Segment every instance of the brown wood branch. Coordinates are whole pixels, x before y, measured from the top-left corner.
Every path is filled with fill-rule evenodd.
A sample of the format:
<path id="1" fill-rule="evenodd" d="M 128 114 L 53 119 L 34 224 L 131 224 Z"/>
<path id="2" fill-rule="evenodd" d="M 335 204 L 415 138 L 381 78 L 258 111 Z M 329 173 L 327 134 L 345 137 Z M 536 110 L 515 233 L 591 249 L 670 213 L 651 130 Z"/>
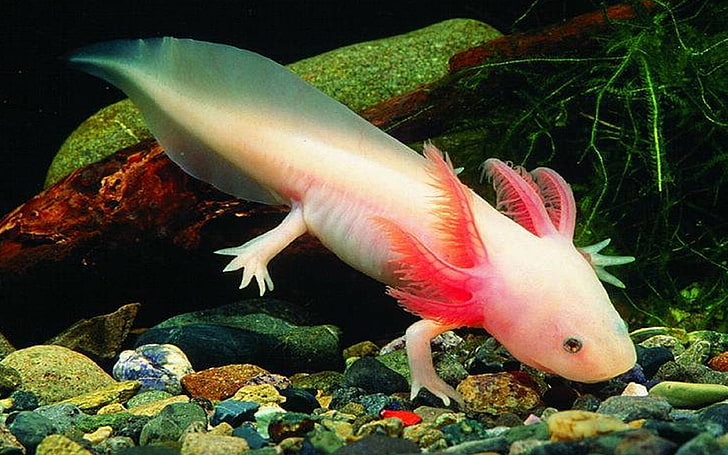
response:
<path id="1" fill-rule="evenodd" d="M 79 169 L 8 214 L 0 220 L 0 271 L 22 272 L 43 261 L 62 261 L 72 257 L 80 261 L 93 249 L 137 244 L 147 239 L 163 239 L 184 248 L 195 249 L 202 243 L 210 243 L 220 247 L 225 245 L 225 240 L 205 231 L 205 227 L 213 220 L 226 217 L 240 218 L 247 217 L 256 219 L 256 229 L 262 231 L 274 225 L 286 209 L 279 207 L 265 206 L 240 200 L 225 194 L 206 184 L 188 176 L 166 156 L 157 142 L 150 140 L 120 151 L 103 160 Z"/>

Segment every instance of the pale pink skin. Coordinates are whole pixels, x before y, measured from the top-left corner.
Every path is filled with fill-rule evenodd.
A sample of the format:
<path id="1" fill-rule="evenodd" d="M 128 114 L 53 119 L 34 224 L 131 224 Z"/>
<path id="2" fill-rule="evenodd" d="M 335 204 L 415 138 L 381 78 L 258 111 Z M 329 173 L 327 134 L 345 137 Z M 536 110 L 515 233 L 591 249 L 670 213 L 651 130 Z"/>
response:
<path id="1" fill-rule="evenodd" d="M 429 341 L 437 334 L 464 325 L 484 327 L 518 359 L 531 366 L 578 381 L 591 382 L 609 379 L 633 367 L 636 355 L 622 319 L 614 309 L 588 258 L 605 257 L 576 250 L 572 242 L 575 211 L 569 186 L 548 169 L 533 172 L 555 177 L 563 213 L 549 221 L 537 190 L 533 200 L 524 204 L 530 210 L 526 220 L 513 221 L 460 184 L 434 147 L 429 146 L 426 158 L 391 138 L 269 60 L 254 54 L 225 46 L 186 40 L 164 40 L 118 42 L 85 49 L 71 58 L 71 62 L 118 85 L 139 105 L 153 133 L 175 161 L 190 173 L 240 197 L 267 203 L 286 203 L 292 210 L 280 226 L 238 247 L 218 251 L 235 257 L 225 271 L 244 269 L 242 288 L 255 278 L 261 294 L 274 286 L 267 269 L 268 261 L 299 236 L 308 231 L 350 266 L 394 288 L 390 291 L 408 310 L 425 317 L 407 330 L 407 348 L 412 378 L 412 396 L 423 386 L 448 403 L 451 398 L 463 403 L 458 393 L 436 375 L 432 365 Z M 470 267 L 457 269 L 455 286 L 471 297 L 455 306 L 441 292 L 433 307 L 424 295 L 406 294 L 420 283 L 445 283 L 437 273 L 403 279 L 408 250 L 415 262 L 422 251 L 432 252 L 421 260 L 446 264 L 453 254 L 476 251 L 477 261 Z M 446 239 L 448 226 L 441 214 L 450 209 L 437 202 L 445 193 L 472 217 L 468 220 L 449 220 L 453 226 L 473 231 L 472 243 Z M 501 161 L 489 160 L 485 167 L 504 184 L 498 198 L 520 181 Z M 579 352 L 568 352 L 563 343 L 571 337 L 581 341 Z M 463 296 L 456 288 L 448 288 L 452 295 Z"/>

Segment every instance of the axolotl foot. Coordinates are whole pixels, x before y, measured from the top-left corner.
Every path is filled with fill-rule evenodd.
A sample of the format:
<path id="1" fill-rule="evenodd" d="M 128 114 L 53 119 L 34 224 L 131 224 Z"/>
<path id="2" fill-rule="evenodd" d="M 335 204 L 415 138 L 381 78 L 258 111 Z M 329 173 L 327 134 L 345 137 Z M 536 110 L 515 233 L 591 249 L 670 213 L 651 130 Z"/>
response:
<path id="1" fill-rule="evenodd" d="M 443 332 L 456 328 L 456 326 L 446 325 L 431 320 L 423 319 L 410 326 L 406 332 L 406 347 L 411 377 L 411 399 L 415 398 L 421 388 L 425 388 L 442 400 L 446 407 L 450 404 L 450 399 L 454 400 L 463 408 L 465 403 L 459 393 L 452 387 L 443 381 L 437 374 L 433 365 L 430 344 L 431 339 Z"/>
<path id="2" fill-rule="evenodd" d="M 260 296 L 264 296 L 265 290 L 274 290 L 274 285 L 267 268 L 268 262 L 294 240 L 307 231 L 301 205 L 293 202 L 289 213 L 278 226 L 238 247 L 227 248 L 215 251 L 216 254 L 236 256 L 224 269 L 225 272 L 243 269 L 243 275 L 240 288 L 244 288 L 255 278 L 259 288 Z"/>

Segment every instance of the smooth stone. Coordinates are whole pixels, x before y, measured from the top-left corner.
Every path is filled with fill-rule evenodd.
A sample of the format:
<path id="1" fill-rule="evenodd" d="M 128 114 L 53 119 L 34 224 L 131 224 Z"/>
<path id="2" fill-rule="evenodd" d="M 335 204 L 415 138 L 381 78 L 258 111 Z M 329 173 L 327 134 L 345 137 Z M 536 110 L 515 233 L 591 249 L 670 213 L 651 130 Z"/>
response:
<path id="1" fill-rule="evenodd" d="M 376 420 L 362 424 L 356 432 L 356 436 L 360 437 L 372 434 L 383 434 L 393 438 L 400 437 L 404 428 L 404 424 L 402 420 L 397 418 L 386 418 L 384 419 Z"/>
<path id="2" fill-rule="evenodd" d="M 138 393 L 126 402 L 126 408 L 131 409 L 141 406 L 146 405 L 150 403 L 171 398 L 173 395 L 168 392 L 160 390 L 151 390 L 147 391 Z"/>
<path id="3" fill-rule="evenodd" d="M 179 449 L 171 447 L 148 445 L 146 446 L 139 446 L 122 449 L 118 454 L 113 455 L 182 455 Z"/>
<path id="4" fill-rule="evenodd" d="M 309 374 L 298 374 L 291 377 L 292 386 L 303 389 L 317 389 L 329 394 L 343 384 L 344 376 L 343 374 L 337 371 L 323 371 Z"/>
<path id="5" fill-rule="evenodd" d="M 728 351 L 725 351 L 713 357 L 708 361 L 708 365 L 711 369 L 722 372 L 728 372 Z"/>
<path id="6" fill-rule="evenodd" d="M 321 408 L 321 406 L 314 395 L 310 392 L 303 389 L 293 387 L 290 387 L 280 390 L 280 394 L 286 399 L 281 405 L 285 410 L 292 412 L 297 412 L 309 414 L 315 410 Z"/>
<path id="7" fill-rule="evenodd" d="M 413 442 L 405 439 L 397 438 L 391 438 L 383 435 L 375 434 L 371 434 L 357 441 L 336 450 L 332 455 L 373 455 L 371 454 L 384 455 L 415 454 L 421 452 L 420 448 Z"/>
<path id="8" fill-rule="evenodd" d="M 53 421 L 46 417 L 33 411 L 20 411 L 12 420 L 8 425 L 8 429 L 22 445 L 31 450 L 38 446 L 45 437 L 58 432 L 58 429 Z"/>
<path id="9" fill-rule="evenodd" d="M 358 387 L 370 393 L 378 393 L 391 394 L 397 392 L 405 392 L 410 388 L 406 378 L 400 374 L 386 366 L 375 358 L 369 357 L 365 357 L 359 359 L 350 366 L 344 373 L 344 385 L 351 387 Z"/>
<path id="10" fill-rule="evenodd" d="M 455 388 L 461 395 L 468 410 L 475 412 L 483 412 L 491 414 L 500 414 L 506 412 L 517 413 L 524 413 L 538 405 L 541 401 L 540 395 L 538 391 L 526 384 L 511 373 L 494 373 L 468 376 Z"/>
<path id="11" fill-rule="evenodd" d="M 348 347 L 343 350 L 343 358 L 375 356 L 379 354 L 380 348 L 374 343 L 370 341 L 365 340 Z"/>
<path id="12" fill-rule="evenodd" d="M 637 363 L 642 366 L 644 374 L 647 378 L 652 378 L 662 365 L 670 361 L 674 361 L 674 357 L 673 353 L 670 349 L 661 346 L 649 347 L 638 346 L 636 346 L 637 354 Z"/>
<path id="13" fill-rule="evenodd" d="M 282 413 L 274 415 L 269 422 L 267 428 L 267 432 L 272 442 L 279 443 L 285 439 L 293 437 L 303 437 L 309 432 L 314 429 L 315 419 L 306 414 L 300 413 Z"/>
<path id="14" fill-rule="evenodd" d="M 247 443 L 250 448 L 254 450 L 262 448 L 268 444 L 268 440 L 262 436 L 258 432 L 252 424 L 247 421 L 240 426 L 234 429 L 232 434 L 236 437 L 243 438 Z"/>
<path id="15" fill-rule="evenodd" d="M 20 375 L 15 369 L 5 365 L 0 364 L 0 397 L 5 397 L 9 395 L 21 386 L 22 383 L 22 379 Z"/>
<path id="16" fill-rule="evenodd" d="M 611 415 L 616 417 L 625 422 L 641 419 L 653 419 L 668 420 L 672 407 L 668 401 L 663 397 L 655 396 L 614 396 L 608 398 L 601 403 L 597 411 L 598 413 Z"/>
<path id="17" fill-rule="evenodd" d="M 141 382 L 141 390 L 164 390 L 172 394 L 179 394 L 183 391 L 180 382 L 183 376 L 194 372 L 193 368 L 184 352 L 177 346 L 170 344 L 145 344 L 137 346 L 134 350 L 127 350 L 122 352 L 113 368 L 113 376 L 120 381 L 134 380 Z"/>
<path id="18" fill-rule="evenodd" d="M 702 407 L 728 399 L 728 386 L 720 384 L 698 384 L 670 381 L 663 381 L 650 389 L 649 393 L 651 395 L 664 397 L 672 406 L 693 408 Z"/>
<path id="19" fill-rule="evenodd" d="M 646 430 L 640 429 L 630 429 L 632 430 L 619 431 L 584 441 L 575 441 L 567 444 L 574 444 L 586 453 L 627 454 L 639 455 L 643 454 L 656 455 L 673 455 L 677 446 L 674 442 L 658 436 Z M 544 446 L 536 450 L 531 454 L 544 454 L 549 452 L 542 452 L 539 450 L 548 446 Z M 565 453 L 569 454 L 575 452 L 550 452 L 552 453 Z"/>
<path id="20" fill-rule="evenodd" d="M 88 357 L 64 347 L 47 345 L 38 345 L 15 351 L 3 359 L 0 364 L 13 368 L 19 373 L 22 380 L 21 390 L 32 392 L 38 399 L 41 404 L 48 404 L 60 401 L 100 389 L 115 383 L 114 379 L 105 372 Z"/>
<path id="21" fill-rule="evenodd" d="M 694 364 L 679 364 L 673 361 L 669 361 L 662 365 L 654 375 L 652 380 L 661 381 L 672 381 L 694 383 L 708 383 L 728 385 L 728 372 L 721 372 L 713 370 L 704 365 Z"/>
<path id="22" fill-rule="evenodd" d="M 703 423 L 707 423 L 711 422 L 720 425 L 724 432 L 728 432 L 728 403 L 718 403 L 704 408 L 696 412 L 697 420 Z"/>
<path id="23" fill-rule="evenodd" d="M 669 350 L 673 354 L 673 358 L 678 355 L 684 352 L 686 348 L 685 347 L 679 338 L 668 335 L 655 335 L 638 344 L 638 346 L 649 349 L 657 347 L 663 348 Z"/>
<path id="24" fill-rule="evenodd" d="M 103 426 L 98 428 L 98 429 L 91 433 L 87 433 L 83 435 L 83 439 L 87 441 L 93 445 L 97 445 L 106 440 L 113 434 L 113 428 L 109 426 Z"/>
<path id="25" fill-rule="evenodd" d="M 685 443 L 675 452 L 675 455 L 713 455 L 718 453 L 723 449 L 714 436 L 708 433 L 701 433 Z"/>
<path id="26" fill-rule="evenodd" d="M 139 390 L 141 383 L 137 381 L 125 381 L 115 383 L 101 389 L 89 393 L 64 400 L 60 403 L 72 404 L 84 412 L 93 412 L 103 407 L 113 403 L 121 403 L 125 402 L 130 398 Z"/>
<path id="27" fill-rule="evenodd" d="M 315 453 L 329 454 L 334 452 L 341 447 L 345 445 L 345 441 L 338 437 L 334 432 L 326 430 L 319 426 L 316 426 L 306 437 L 316 452 Z"/>
<path id="28" fill-rule="evenodd" d="M 130 408 L 128 412 L 134 415 L 140 415 L 152 417 L 157 415 L 166 407 L 173 404 L 182 404 L 187 403 L 191 400 L 185 395 L 177 395 L 150 402 Z"/>
<path id="29" fill-rule="evenodd" d="M 252 364 L 284 374 L 290 374 L 299 371 L 340 369 L 342 363 L 340 345 L 340 331 L 332 325 L 300 325 L 281 318 L 293 312 L 291 304 L 271 299 L 252 299 L 221 307 L 178 315 L 159 324 L 140 336 L 136 343 L 170 343 L 181 347 L 197 370 L 231 364 Z M 264 312 L 272 312 L 280 310 L 280 318 Z M 293 316 L 292 320 L 301 321 L 301 316 Z"/>
<path id="30" fill-rule="evenodd" d="M 140 445 L 177 441 L 186 429 L 192 424 L 196 422 L 207 424 L 207 416 L 205 411 L 198 405 L 191 403 L 175 403 L 165 407 L 158 415 L 146 423 L 142 429 L 139 439 Z"/>
<path id="31" fill-rule="evenodd" d="M 112 427 L 114 436 L 126 436 L 138 441 L 142 428 L 152 419 L 148 416 L 139 416 L 133 415 L 127 412 L 120 412 L 113 414 L 105 414 L 86 416 L 81 417 L 74 422 L 74 426 L 80 431 L 84 433 L 91 433 L 97 430 L 101 427 L 108 426 Z"/>
<path id="32" fill-rule="evenodd" d="M 438 375 L 442 379 L 447 383 L 453 385 L 457 384 L 468 376 L 467 370 L 459 363 L 455 357 L 447 353 L 441 352 L 436 352 L 433 356 L 433 364 Z M 389 368 L 405 377 L 410 382 L 410 374 L 406 352 L 403 348 L 378 356 L 376 359 Z M 438 398 L 434 398 L 434 404 L 441 403 Z M 422 389 L 423 392 L 429 393 L 426 389 Z"/>
<path id="33" fill-rule="evenodd" d="M 648 419 L 643 423 L 642 428 L 651 431 L 659 436 L 672 441 L 678 444 L 682 444 L 702 433 L 709 433 L 716 437 L 723 434 L 722 427 L 714 422 L 687 422 L 683 420 L 673 422 Z"/>
<path id="34" fill-rule="evenodd" d="M 487 430 L 483 424 L 477 421 L 470 419 L 465 419 L 458 422 L 442 426 L 440 429 L 449 445 L 457 445 L 464 442 L 477 440 L 486 439 L 490 436 Z"/>
<path id="35" fill-rule="evenodd" d="M 711 350 L 711 343 L 705 340 L 696 340 L 682 353 L 675 357 L 675 362 L 681 365 L 685 365 L 702 364 L 706 363 L 710 356 Z"/>
<path id="36" fill-rule="evenodd" d="M 417 444 L 417 446 L 429 452 L 435 452 L 444 450 L 447 446 L 447 443 L 442 432 L 439 429 L 433 428 L 427 424 L 420 424 L 422 423 L 406 426 L 403 430 L 402 437 Z"/>
<path id="37" fill-rule="evenodd" d="M 55 434 L 46 437 L 37 447 L 35 451 L 35 455 L 94 455 L 94 453 L 81 445 L 65 436 L 59 434 Z"/>
<path id="38" fill-rule="evenodd" d="M 12 393 L 9 398 L 12 400 L 12 405 L 11 409 L 14 411 L 19 411 L 32 410 L 38 407 L 39 405 L 37 396 L 34 393 L 21 390 Z"/>
<path id="39" fill-rule="evenodd" d="M 241 425 L 244 421 L 250 421 L 254 420 L 254 415 L 260 407 L 258 403 L 252 402 L 232 400 L 225 400 L 216 404 L 214 408 L 214 412 L 210 418 L 210 423 L 214 426 L 224 422 L 234 427 Z"/>
<path id="40" fill-rule="evenodd" d="M 592 412 L 568 410 L 559 412 L 550 416 L 547 420 L 548 429 L 551 441 L 568 441 L 597 436 L 627 429 L 630 427 L 618 418 Z"/>
<path id="41" fill-rule="evenodd" d="M 249 451 L 249 447 L 245 439 L 231 436 L 225 436 L 201 433 L 186 433 L 181 438 L 181 449 L 180 451 L 182 455 L 238 455 Z"/>
<path id="42" fill-rule="evenodd" d="M 262 405 L 277 404 L 282 403 L 286 400 L 275 387 L 269 384 L 263 384 L 259 385 L 250 385 L 241 387 L 231 399 L 234 400 L 252 402 Z"/>
<path id="43" fill-rule="evenodd" d="M 268 373 L 268 371 L 256 365 L 248 364 L 233 364 L 211 368 L 185 375 L 181 381 L 182 387 L 193 397 L 204 397 L 211 400 L 224 400 L 232 396 L 251 379 L 259 375 Z"/>
<path id="44" fill-rule="evenodd" d="M 47 418 L 53 422 L 54 426 L 59 432 L 63 433 L 67 432 L 74 427 L 75 422 L 86 415 L 80 408 L 72 404 L 66 403 L 61 403 L 57 404 L 41 406 L 33 411 Z"/>
<path id="45" fill-rule="evenodd" d="M 26 453 L 26 449 L 24 447 L 12 433 L 4 424 L 0 424 L 0 454 L 7 455 L 22 455 Z"/>
<path id="46" fill-rule="evenodd" d="M 48 341 L 46 344 L 60 345 L 97 359 L 109 360 L 114 358 L 119 352 L 131 329 L 141 304 L 133 303 L 122 306 L 112 313 L 81 320 Z"/>
<path id="47" fill-rule="evenodd" d="M 94 446 L 94 450 L 103 455 L 115 455 L 121 452 L 122 450 L 135 447 L 134 440 L 129 437 L 123 436 L 113 436 L 99 443 Z"/>

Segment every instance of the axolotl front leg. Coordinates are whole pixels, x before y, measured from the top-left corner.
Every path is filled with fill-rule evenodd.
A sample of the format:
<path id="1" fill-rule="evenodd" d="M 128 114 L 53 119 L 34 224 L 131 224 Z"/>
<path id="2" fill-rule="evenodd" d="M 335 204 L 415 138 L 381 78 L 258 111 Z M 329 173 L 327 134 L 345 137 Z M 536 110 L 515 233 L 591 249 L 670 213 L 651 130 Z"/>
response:
<path id="1" fill-rule="evenodd" d="M 293 202 L 289 213 L 278 226 L 238 247 L 227 248 L 216 251 L 216 254 L 236 256 L 224 269 L 225 272 L 243 269 L 243 275 L 240 288 L 245 288 L 251 281 L 255 277 L 262 297 L 267 289 L 273 291 L 274 285 L 267 268 L 268 262 L 298 237 L 307 232 L 307 226 L 304 220 L 301 203 Z"/>

